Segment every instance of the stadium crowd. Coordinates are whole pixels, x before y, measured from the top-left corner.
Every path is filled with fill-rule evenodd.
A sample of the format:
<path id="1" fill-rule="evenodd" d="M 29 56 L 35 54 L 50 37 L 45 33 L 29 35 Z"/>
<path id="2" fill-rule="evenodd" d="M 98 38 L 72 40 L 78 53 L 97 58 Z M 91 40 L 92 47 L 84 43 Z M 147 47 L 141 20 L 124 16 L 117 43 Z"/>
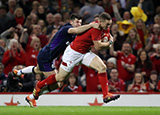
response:
<path id="1" fill-rule="evenodd" d="M 73 13 L 79 14 L 83 20 L 83 24 L 87 24 L 97 20 L 100 13 L 105 12 L 109 13 L 112 17 L 113 23 L 111 26 L 110 31 L 114 39 L 114 43 L 109 48 L 98 51 L 92 46 L 91 51 L 100 56 L 106 65 L 109 82 L 108 81 L 109 92 L 156 92 L 160 91 L 160 4 L 159 0 L 83 0 L 13 0 L 1 0 L 0 3 L 0 92 L 32 92 L 35 84 L 36 80 L 40 80 L 45 79 L 45 76 L 40 74 L 25 74 L 17 77 L 12 71 L 14 69 L 21 69 L 27 66 L 37 66 L 37 56 L 39 52 L 52 38 L 61 26 L 69 22 L 69 16 Z M 53 91 L 54 92 L 97 92 L 101 91 L 101 87 L 98 81 L 97 71 L 94 70 L 83 65 L 77 65 L 73 70 L 66 80 L 61 84 L 61 88 Z M 61 62 L 61 55 L 55 60 L 56 68 L 58 69 Z"/>

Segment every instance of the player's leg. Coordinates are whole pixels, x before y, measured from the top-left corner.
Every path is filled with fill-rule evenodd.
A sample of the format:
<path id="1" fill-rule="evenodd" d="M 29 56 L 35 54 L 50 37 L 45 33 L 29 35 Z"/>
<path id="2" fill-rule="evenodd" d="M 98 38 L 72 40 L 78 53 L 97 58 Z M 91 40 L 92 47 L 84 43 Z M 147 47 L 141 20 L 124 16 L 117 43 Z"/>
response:
<path id="1" fill-rule="evenodd" d="M 61 68 L 61 67 L 60 65 L 59 72 L 57 74 L 53 74 L 48 77 L 42 81 L 38 82 L 37 85 L 38 88 L 41 89 L 45 86 L 56 83 L 56 82 L 63 81 L 66 76 L 67 76 L 69 72 L 68 72 Z"/>
<path id="2" fill-rule="evenodd" d="M 19 76 L 23 75 L 21 74 L 32 73 L 41 73 L 39 74 L 43 73 L 39 70 L 39 68 L 38 64 L 35 68 L 35 66 L 29 66 L 19 70 L 14 69 L 13 71 L 14 73 L 15 74 Z"/>
<path id="3" fill-rule="evenodd" d="M 108 87 L 106 87 L 106 86 L 108 82 L 106 70 L 106 66 L 103 62 L 98 56 L 91 52 L 87 53 L 84 57 L 82 61 L 82 65 L 83 64 L 94 69 L 98 71 L 98 78 L 102 88 L 103 96 L 104 98 L 108 93 Z"/>
<path id="4" fill-rule="evenodd" d="M 114 100 L 120 97 L 119 96 L 119 95 L 114 96 L 108 92 L 108 81 L 106 69 L 106 66 L 100 58 L 100 57 L 91 52 L 90 52 L 88 53 L 84 56 L 84 57 L 82 61 L 82 65 L 83 64 L 94 69 L 98 71 L 98 75 L 99 83 L 101 84 L 102 90 L 104 101 L 105 102 L 107 103 L 108 102 L 112 100 Z M 110 99 L 107 98 L 109 97 Z"/>

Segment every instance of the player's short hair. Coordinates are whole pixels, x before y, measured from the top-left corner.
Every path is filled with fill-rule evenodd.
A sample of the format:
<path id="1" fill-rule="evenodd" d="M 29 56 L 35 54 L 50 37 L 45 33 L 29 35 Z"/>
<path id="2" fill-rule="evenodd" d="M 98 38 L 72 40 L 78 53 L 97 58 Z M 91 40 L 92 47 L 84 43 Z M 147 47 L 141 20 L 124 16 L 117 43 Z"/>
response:
<path id="1" fill-rule="evenodd" d="M 79 20 L 83 18 L 79 15 L 74 13 L 70 15 L 70 20 L 73 20 L 78 19 Z"/>
<path id="2" fill-rule="evenodd" d="M 105 13 L 107 12 L 103 12 L 99 15 L 99 19 L 102 20 L 107 20 L 105 19 L 110 20 L 112 19 L 110 15 L 111 14 Z"/>

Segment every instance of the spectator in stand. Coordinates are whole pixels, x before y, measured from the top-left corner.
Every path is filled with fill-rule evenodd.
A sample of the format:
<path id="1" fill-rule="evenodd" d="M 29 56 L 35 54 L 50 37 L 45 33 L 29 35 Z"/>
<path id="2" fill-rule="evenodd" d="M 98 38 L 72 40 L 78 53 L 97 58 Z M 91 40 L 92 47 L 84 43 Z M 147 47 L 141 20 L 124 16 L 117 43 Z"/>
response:
<path id="1" fill-rule="evenodd" d="M 129 4 L 127 8 L 130 12 L 131 7 L 136 6 L 140 7 L 149 18 L 150 21 L 150 17 L 151 19 L 154 13 L 154 8 L 152 0 L 129 0 Z"/>
<path id="2" fill-rule="evenodd" d="M 25 63 L 25 53 L 20 50 L 19 47 L 18 41 L 15 39 L 11 39 L 9 45 L 9 49 L 5 52 L 3 57 L 2 62 L 4 65 L 4 73 L 7 74 L 12 71 L 13 67 L 17 65 L 24 65 Z"/>
<path id="3" fill-rule="evenodd" d="M 146 88 L 148 92 L 159 92 L 160 90 L 160 80 L 158 78 L 157 72 L 154 70 L 152 70 L 150 74 L 150 78 L 149 81 L 146 82 Z"/>
<path id="4" fill-rule="evenodd" d="M 67 80 L 67 84 L 63 86 L 64 87 L 60 90 L 63 92 L 82 92 L 82 88 L 79 84 L 78 86 L 78 76 L 77 78 L 76 74 L 72 73 L 70 73 Z"/>
<path id="5" fill-rule="evenodd" d="M 7 84 L 7 79 L 8 77 L 5 73 L 4 75 L 3 69 L 4 71 L 4 66 L 0 61 L 0 92 L 6 92 Z"/>
<path id="6" fill-rule="evenodd" d="M 44 5 L 39 5 L 38 8 L 37 15 L 39 19 L 45 20 L 46 16 L 45 10 L 43 6 Z"/>
<path id="7" fill-rule="evenodd" d="M 53 24 L 47 27 L 47 35 L 51 33 L 53 29 L 58 29 L 65 24 L 64 23 L 62 20 L 62 15 L 60 13 L 56 13 L 53 18 L 54 20 Z"/>
<path id="8" fill-rule="evenodd" d="M 16 76 L 13 72 L 9 72 L 8 76 L 7 87 L 7 91 L 10 92 L 31 92 L 33 90 L 35 77 L 34 78 L 34 74 L 24 74 L 24 76 Z M 24 66 L 22 65 L 18 65 L 13 68 L 18 70 L 24 68 Z"/>
<path id="9" fill-rule="evenodd" d="M 54 15 L 52 13 L 48 13 L 46 16 L 46 20 L 47 26 L 52 26 L 54 22 Z"/>
<path id="10" fill-rule="evenodd" d="M 154 48 L 153 48 L 155 44 L 156 44 L 160 43 L 160 25 L 156 24 L 154 24 L 153 27 L 153 33 L 149 35 L 148 40 L 148 42 L 145 48 L 147 52 L 150 52 L 152 54 L 154 52 Z"/>
<path id="11" fill-rule="evenodd" d="M 107 55 L 107 50 L 105 49 L 103 49 L 99 51 L 98 50 L 98 54 L 101 59 L 106 63 L 106 62 L 109 57 L 108 53 Z"/>
<path id="12" fill-rule="evenodd" d="M 32 9 L 30 13 L 37 14 L 38 12 L 38 8 L 40 4 L 38 1 L 33 1 L 32 4 Z"/>
<path id="13" fill-rule="evenodd" d="M 23 29 L 22 36 L 21 34 L 20 42 L 22 46 L 25 51 L 26 55 L 26 61 L 25 59 L 26 64 L 24 65 L 28 66 L 32 66 L 30 65 L 36 66 L 37 64 L 37 56 L 41 48 L 41 44 L 39 38 L 37 37 L 33 37 L 32 42 L 31 40 L 30 46 L 28 43 L 27 45 L 26 39 L 27 39 L 25 35 L 27 33 L 27 29 Z"/>
<path id="14" fill-rule="evenodd" d="M 22 76 L 21 78 L 19 82 L 18 83 L 19 88 L 20 86 L 20 91 L 23 92 L 31 92 L 33 89 L 34 85 L 35 77 L 33 73 L 29 73 L 31 74 L 24 74 L 23 78 Z M 26 66 L 20 65 L 19 65 L 15 68 L 18 70 L 23 68 Z"/>
<path id="15" fill-rule="evenodd" d="M 31 27 L 32 25 L 37 23 L 38 19 L 38 18 L 36 14 L 30 13 L 32 14 L 28 15 L 26 20 L 24 24 L 24 27 L 28 29 L 29 33 L 31 31 Z"/>
<path id="16" fill-rule="evenodd" d="M 116 58 L 112 57 L 110 57 L 107 61 L 106 63 L 107 67 L 107 71 L 108 79 L 112 78 L 110 77 L 110 73 L 112 69 L 112 68 L 116 68 L 117 66 L 117 62 Z"/>
<path id="17" fill-rule="evenodd" d="M 89 4 L 88 4 L 84 6 L 80 9 L 79 15 L 82 16 L 84 24 L 85 23 L 89 23 L 93 21 L 94 21 L 94 17 L 96 14 L 100 14 L 100 13 L 104 12 L 104 11 L 103 7 L 100 6 L 96 4 L 97 2 L 97 0 L 88 0 Z"/>
<path id="18" fill-rule="evenodd" d="M 12 22 L 12 21 L 8 15 L 7 14 L 7 8 L 3 5 L 1 6 L 0 7 L 0 34 L 9 28 L 13 25 Z"/>
<path id="19" fill-rule="evenodd" d="M 98 72 L 96 70 L 86 67 L 88 66 L 83 65 L 81 66 L 84 72 L 84 74 L 86 78 L 86 91 L 89 92 L 97 92 L 101 91 L 101 85 L 99 84 L 98 77 Z"/>
<path id="20" fill-rule="evenodd" d="M 131 29 L 135 26 L 134 25 L 126 20 L 122 20 L 124 21 L 118 21 L 117 23 L 119 26 L 118 25 L 119 29 L 120 35 L 123 36 L 127 37 L 130 29 Z"/>
<path id="21" fill-rule="evenodd" d="M 118 70 L 116 68 L 112 68 L 110 74 L 111 77 L 108 82 L 108 86 L 109 92 L 124 92 L 125 90 L 125 83 L 122 79 L 118 78 Z"/>
<path id="22" fill-rule="evenodd" d="M 46 34 L 47 28 L 44 20 L 40 19 L 39 19 L 37 24 L 41 26 L 42 34 Z"/>
<path id="23" fill-rule="evenodd" d="M 143 49 L 144 48 L 146 44 L 146 40 L 148 36 L 148 31 L 144 21 L 142 19 L 138 19 L 136 22 L 136 29 L 140 37 L 140 39 L 143 45 Z"/>
<path id="24" fill-rule="evenodd" d="M 136 73 L 135 71 L 134 78 L 132 84 L 129 85 L 127 91 L 130 92 L 145 92 L 146 91 L 146 87 L 144 81 L 143 74 L 142 76 L 141 72 L 137 72 L 139 71 L 138 69 Z"/>
<path id="25" fill-rule="evenodd" d="M 40 0 L 40 4 L 43 5 L 44 8 L 46 13 L 50 13 L 54 14 L 57 13 L 57 9 L 53 8 L 50 2 L 52 1 L 50 0 L 51 1 L 47 0 Z"/>
<path id="26" fill-rule="evenodd" d="M 111 0 L 112 4 L 113 12 L 114 12 L 114 16 L 116 19 L 116 21 L 120 21 L 127 20 L 127 21 L 132 23 L 131 16 L 130 12 L 129 11 L 125 11 L 125 9 L 120 6 L 120 8 L 117 7 L 119 7 L 118 4 L 122 5 L 117 1 L 115 0 Z M 123 0 L 123 1 L 124 1 L 125 0 Z M 121 10 L 121 11 L 120 12 L 120 10 Z"/>
<path id="27" fill-rule="evenodd" d="M 51 13 L 50 13 L 46 15 L 46 19 L 47 27 L 46 35 L 47 35 L 51 34 L 53 29 L 55 28 L 53 27 L 54 21 L 54 15 Z"/>
<path id="28" fill-rule="evenodd" d="M 13 38 L 18 40 L 17 35 L 18 37 L 16 29 L 17 28 L 11 27 L 10 28 L 6 30 L 2 33 L 0 34 L 2 35 L 0 35 L 2 39 L 6 42 L 6 46 L 8 46 L 11 39 L 13 39 Z"/>
<path id="29" fill-rule="evenodd" d="M 10 18 L 12 21 L 14 18 L 14 12 L 18 6 L 17 1 L 15 0 L 8 0 L 8 8 L 9 10 L 7 14 Z"/>
<path id="30" fill-rule="evenodd" d="M 4 40 L 5 39 L 0 39 L 0 62 L 2 62 L 3 56 L 6 49 L 6 44 Z"/>
<path id="31" fill-rule="evenodd" d="M 140 50 L 137 56 L 137 60 L 135 64 L 135 68 L 137 69 L 141 69 L 141 73 L 144 78 L 144 79 L 146 83 L 149 79 L 150 73 L 152 70 L 155 70 L 155 66 L 151 61 L 146 51 L 144 50 Z"/>
<path id="32" fill-rule="evenodd" d="M 154 20 L 155 24 L 159 24 L 160 27 L 160 14 L 156 14 L 158 15 L 155 15 Z"/>
<path id="33" fill-rule="evenodd" d="M 117 60 L 117 68 L 119 73 L 118 78 L 119 78 L 125 81 L 126 82 L 126 86 L 131 82 L 133 78 L 133 74 L 135 69 L 135 65 L 134 65 L 136 61 L 136 57 L 130 52 L 132 52 L 131 47 L 131 45 L 129 43 L 125 42 L 124 42 L 122 46 L 122 50 L 120 51 L 114 51 L 113 44 L 110 48 L 110 54 L 111 56 L 115 56 Z"/>
<path id="34" fill-rule="evenodd" d="M 154 65 L 155 65 L 156 70 L 158 73 L 158 77 L 160 74 L 160 44 L 158 44 L 155 48 L 155 53 L 150 57 L 153 64 Z"/>
<path id="35" fill-rule="evenodd" d="M 120 32 L 118 30 L 118 24 L 114 23 L 115 24 L 112 24 L 111 28 L 111 32 L 113 36 L 114 40 L 114 50 L 116 51 L 121 50 L 122 46 L 122 45 L 126 39 L 126 37 L 120 34 Z"/>
<path id="36" fill-rule="evenodd" d="M 54 16 L 54 22 L 53 26 L 52 24 L 53 28 L 58 29 L 65 24 L 64 23 L 62 20 L 62 15 L 60 13 L 56 13 Z"/>
<path id="37" fill-rule="evenodd" d="M 126 37 L 126 42 L 130 43 L 132 50 L 134 55 L 137 56 L 137 51 L 140 49 L 142 49 L 142 43 L 139 36 L 138 31 L 137 33 L 136 28 L 135 30 L 134 28 L 130 30 L 127 38 Z"/>
<path id="38" fill-rule="evenodd" d="M 25 16 L 23 12 L 23 9 L 19 7 L 20 8 L 16 8 L 16 10 L 14 12 L 14 17 L 16 21 L 17 26 L 19 24 L 21 24 L 23 26 L 25 20 Z"/>
<path id="39" fill-rule="evenodd" d="M 42 34 L 41 26 L 37 24 L 33 25 L 32 26 L 32 30 L 28 40 L 28 42 L 29 46 L 31 42 L 34 37 L 38 37 L 39 38 L 41 42 L 41 46 L 42 48 L 48 43 L 48 39 L 46 35 L 44 34 Z"/>
<path id="40" fill-rule="evenodd" d="M 114 17 L 113 10 L 112 1 L 114 0 L 101 0 L 103 1 L 99 1 L 98 4 L 99 5 L 103 7 L 105 12 L 109 13 L 111 16 L 112 17 Z M 115 2 L 116 2 L 116 1 L 115 0 Z"/>

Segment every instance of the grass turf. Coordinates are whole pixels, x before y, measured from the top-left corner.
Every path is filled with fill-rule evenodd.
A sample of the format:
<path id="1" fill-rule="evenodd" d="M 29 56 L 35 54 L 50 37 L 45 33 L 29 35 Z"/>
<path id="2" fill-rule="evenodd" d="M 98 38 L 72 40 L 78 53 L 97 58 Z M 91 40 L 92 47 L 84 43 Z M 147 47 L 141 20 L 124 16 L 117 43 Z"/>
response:
<path id="1" fill-rule="evenodd" d="M 160 115 L 160 107 L 118 107 L 96 106 L 40 106 L 36 108 L 31 108 L 27 106 L 0 106 L 0 115 Z"/>

